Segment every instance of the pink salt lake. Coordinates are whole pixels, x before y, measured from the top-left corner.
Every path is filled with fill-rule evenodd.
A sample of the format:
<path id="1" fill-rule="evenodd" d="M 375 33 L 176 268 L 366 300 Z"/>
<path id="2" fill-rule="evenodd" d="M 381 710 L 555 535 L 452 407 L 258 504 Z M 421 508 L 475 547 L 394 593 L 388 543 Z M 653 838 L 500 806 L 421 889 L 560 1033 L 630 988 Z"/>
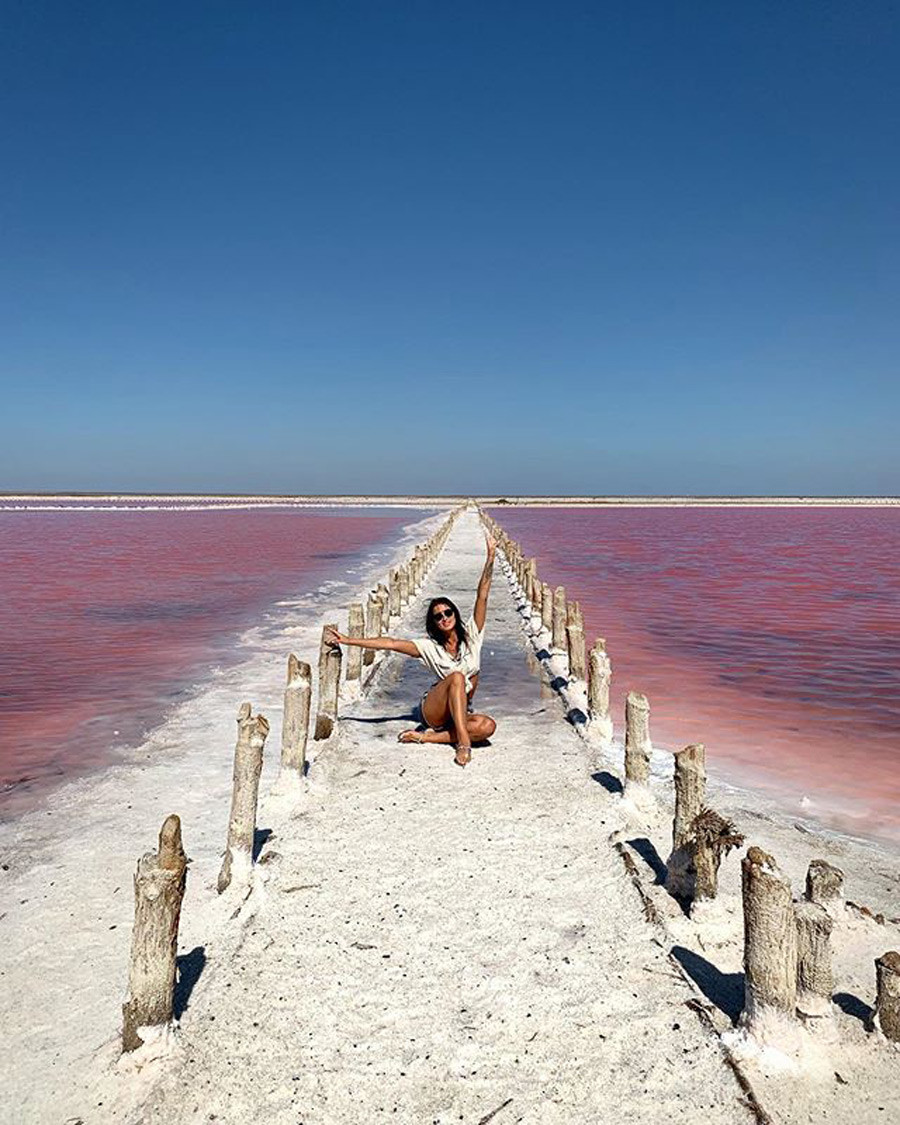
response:
<path id="1" fill-rule="evenodd" d="M 538 563 L 541 577 L 582 602 L 589 645 L 597 634 L 605 637 L 612 661 L 614 719 L 620 732 L 626 692 L 645 691 L 651 702 L 651 733 L 655 744 L 673 750 L 692 742 L 705 742 L 709 761 L 723 779 L 767 789 L 782 803 L 859 834 L 900 838 L 900 509 L 845 507 L 831 508 L 491 508 L 491 513 Z"/>

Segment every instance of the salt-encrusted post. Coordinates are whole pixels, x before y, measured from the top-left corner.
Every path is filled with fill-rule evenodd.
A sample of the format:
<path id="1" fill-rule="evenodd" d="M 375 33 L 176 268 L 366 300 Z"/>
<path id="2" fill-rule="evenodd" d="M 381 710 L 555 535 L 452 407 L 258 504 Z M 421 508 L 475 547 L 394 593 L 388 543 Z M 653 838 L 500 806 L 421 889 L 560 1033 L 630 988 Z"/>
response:
<path id="1" fill-rule="evenodd" d="M 363 608 L 360 603 L 352 603 L 348 610 L 348 625 L 347 636 L 356 639 L 363 639 L 365 632 L 365 621 Z M 359 680 L 361 673 L 363 648 L 351 645 L 347 650 L 346 679 L 350 681 Z"/>
<path id="2" fill-rule="evenodd" d="M 691 825 L 691 839 L 686 846 L 692 849 L 695 882 L 693 896 L 694 903 L 716 899 L 718 890 L 718 874 L 722 858 L 733 848 L 742 846 L 745 837 L 737 831 L 734 825 L 710 808 L 704 808 Z"/>
<path id="3" fill-rule="evenodd" d="M 531 582 L 530 598 L 532 605 L 533 613 L 540 615 L 542 610 L 542 585 L 536 575 L 532 575 Z"/>
<path id="4" fill-rule="evenodd" d="M 807 900 L 794 904 L 797 933 L 797 1009 L 802 1018 L 813 1020 L 818 1020 L 831 1015 L 831 1002 L 833 983 L 831 948 L 832 919 L 821 905 Z"/>
<path id="5" fill-rule="evenodd" d="M 382 633 L 383 603 L 379 595 L 370 592 L 367 603 L 366 613 L 365 636 L 370 639 L 378 638 Z M 361 649 L 362 655 L 362 661 L 365 666 L 369 666 L 375 661 L 376 649 Z"/>
<path id="6" fill-rule="evenodd" d="M 889 1039 L 895 1042 L 900 1042 L 900 953 L 892 951 L 886 953 L 876 960 L 877 993 L 874 1020 L 875 1025 Z"/>
<path id="7" fill-rule="evenodd" d="M 751 846 L 742 862 L 742 886 L 744 929 L 745 1004 L 741 1020 L 751 1033 L 765 1035 L 773 1021 L 777 1024 L 779 1019 L 793 1019 L 797 1001 L 797 929 L 794 917 L 790 882 L 779 870 L 774 859 L 757 846 Z"/>
<path id="8" fill-rule="evenodd" d="M 238 735 L 234 763 L 232 800 L 225 856 L 216 887 L 220 893 L 227 889 L 233 880 L 244 882 L 249 879 L 255 833 L 259 783 L 263 760 L 263 748 L 269 729 L 268 721 L 260 714 L 253 718 L 250 702 L 241 705 L 238 717 Z"/>
<path id="9" fill-rule="evenodd" d="M 541 590 L 541 602 L 542 626 L 548 630 L 552 629 L 553 611 L 553 593 L 550 586 L 546 583 L 542 583 Z"/>
<path id="10" fill-rule="evenodd" d="M 410 579 L 408 566 L 400 566 L 399 573 L 399 585 L 400 605 L 405 606 L 409 603 L 411 594 L 410 587 Z"/>
<path id="11" fill-rule="evenodd" d="M 388 635 L 390 614 L 390 597 L 388 588 L 381 583 L 377 588 L 376 593 L 381 603 L 381 619 L 380 636 L 384 636 Z"/>
<path id="12" fill-rule="evenodd" d="M 586 648 L 583 628 L 576 624 L 568 624 L 566 628 L 570 679 L 586 681 L 587 677 L 586 660 Z"/>
<path id="13" fill-rule="evenodd" d="M 821 859 L 813 859 L 810 863 L 807 874 L 805 896 L 808 901 L 822 905 L 833 918 L 839 916 L 844 906 L 843 886 L 844 874 L 842 870 Z"/>
<path id="14" fill-rule="evenodd" d="M 134 1051 L 148 1039 L 164 1033 L 172 1023 L 178 929 L 186 881 L 187 860 L 182 845 L 180 818 L 173 814 L 166 818 L 160 832 L 157 852 L 148 852 L 139 859 L 134 877 L 135 907 L 127 997 L 123 1005 L 122 1047 L 124 1052 Z"/>
<path id="15" fill-rule="evenodd" d="M 311 670 L 309 664 L 299 661 L 295 654 L 290 654 L 288 659 L 287 684 L 284 695 L 284 705 L 281 750 L 281 771 L 304 777 L 311 699 Z"/>
<path id="16" fill-rule="evenodd" d="M 567 647 L 565 630 L 566 626 L 566 594 L 564 586 L 557 586 L 553 593 L 552 612 L 552 648 L 558 652 L 565 652 Z"/>
<path id="17" fill-rule="evenodd" d="M 613 726 L 610 711 L 610 699 L 611 663 L 605 649 L 605 638 L 597 638 L 589 655 L 589 693 L 590 733 L 601 742 L 607 743 L 612 740 Z"/>
<path id="18" fill-rule="evenodd" d="M 649 779 L 649 770 L 652 747 L 649 730 L 649 702 L 645 694 L 631 690 L 626 697 L 625 718 L 625 770 L 626 786 L 635 784 L 646 786 Z"/>
<path id="19" fill-rule="evenodd" d="M 566 621 L 567 625 L 575 625 L 584 630 L 584 621 L 579 602 L 575 600 L 567 602 L 566 613 Z"/>
<path id="20" fill-rule="evenodd" d="M 390 599 L 389 603 L 390 615 L 395 617 L 399 616 L 401 611 L 400 598 L 400 575 L 399 568 L 391 568 L 389 575 L 389 587 Z"/>
<path id="21" fill-rule="evenodd" d="M 691 744 L 674 755 L 675 768 L 674 773 L 675 801 L 672 835 L 672 851 L 667 863 L 666 889 L 675 897 L 687 901 L 693 900 L 696 894 L 695 839 L 694 823 L 703 810 L 706 790 L 705 761 L 705 747 L 701 744 Z"/>
<path id="22" fill-rule="evenodd" d="M 339 646 L 332 646 L 325 640 L 328 630 L 336 630 L 336 625 L 324 625 L 320 646 L 318 671 L 319 681 L 317 711 L 314 740 L 323 740 L 331 736 L 338 713 L 338 702 L 341 666 L 341 650 Z"/>

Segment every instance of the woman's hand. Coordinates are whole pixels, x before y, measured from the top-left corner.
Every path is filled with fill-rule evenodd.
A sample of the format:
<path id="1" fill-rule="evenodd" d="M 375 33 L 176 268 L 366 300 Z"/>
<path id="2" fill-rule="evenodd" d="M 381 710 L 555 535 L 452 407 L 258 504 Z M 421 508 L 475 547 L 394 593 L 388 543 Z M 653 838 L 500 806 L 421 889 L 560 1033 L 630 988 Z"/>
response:
<path id="1" fill-rule="evenodd" d="M 345 638 L 335 629 L 329 626 L 324 633 L 324 639 L 327 644 L 337 647 L 341 644 L 345 643 Z"/>
<path id="2" fill-rule="evenodd" d="M 488 532 L 485 532 L 485 538 L 488 562 L 493 562 L 496 551 L 496 542 Z"/>

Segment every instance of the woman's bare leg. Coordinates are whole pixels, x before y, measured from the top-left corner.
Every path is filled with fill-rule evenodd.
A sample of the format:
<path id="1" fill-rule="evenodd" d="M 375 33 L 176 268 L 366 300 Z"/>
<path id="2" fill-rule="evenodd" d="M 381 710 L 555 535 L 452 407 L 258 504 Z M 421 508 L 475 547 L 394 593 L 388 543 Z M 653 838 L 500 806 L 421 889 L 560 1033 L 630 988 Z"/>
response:
<path id="1" fill-rule="evenodd" d="M 461 673 L 452 673 L 445 679 L 449 681 L 448 705 L 452 722 L 458 736 L 455 760 L 460 766 L 465 766 L 471 760 L 471 741 L 469 737 L 467 719 L 467 701 L 465 691 L 465 679 Z"/>
<path id="2" fill-rule="evenodd" d="M 471 738 L 465 688 L 465 678 L 462 673 L 455 672 L 450 674 L 432 688 L 422 702 L 422 715 L 431 730 L 422 733 L 422 741 L 456 743 L 458 748 L 455 758 L 458 765 L 465 766 L 471 758 Z M 399 737 L 405 741 L 412 736 L 412 732 L 405 732 Z M 441 731 L 436 728 L 452 725 L 453 731 Z M 489 720 L 492 734 L 494 727 L 493 720 Z M 438 739 L 438 735 L 448 736 Z"/>
<path id="3" fill-rule="evenodd" d="M 436 730 L 429 728 L 423 731 L 405 731 L 400 737 L 401 741 L 412 741 L 433 744 L 454 744 L 458 743 L 455 726 L 451 725 L 448 729 Z M 484 715 L 469 714 L 466 721 L 469 737 L 471 742 L 483 741 L 491 736 L 496 728 L 496 723 L 490 716 Z"/>

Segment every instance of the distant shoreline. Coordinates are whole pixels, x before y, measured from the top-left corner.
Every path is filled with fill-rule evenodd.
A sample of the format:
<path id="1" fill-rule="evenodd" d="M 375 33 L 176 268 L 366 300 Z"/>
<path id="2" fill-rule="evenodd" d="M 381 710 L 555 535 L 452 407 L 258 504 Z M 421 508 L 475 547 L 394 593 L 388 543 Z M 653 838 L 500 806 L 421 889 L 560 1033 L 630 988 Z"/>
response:
<path id="1" fill-rule="evenodd" d="M 900 497 L 892 496 L 619 496 L 515 496 L 506 494 L 439 496 L 413 495 L 321 495 L 148 493 L 52 492 L 17 493 L 0 492 L 0 504 L 32 504 L 93 502 L 157 502 L 208 503 L 225 505 L 362 506 L 446 507 L 472 500 L 483 506 L 514 507 L 520 506 L 543 507 L 728 507 L 900 506 Z"/>

